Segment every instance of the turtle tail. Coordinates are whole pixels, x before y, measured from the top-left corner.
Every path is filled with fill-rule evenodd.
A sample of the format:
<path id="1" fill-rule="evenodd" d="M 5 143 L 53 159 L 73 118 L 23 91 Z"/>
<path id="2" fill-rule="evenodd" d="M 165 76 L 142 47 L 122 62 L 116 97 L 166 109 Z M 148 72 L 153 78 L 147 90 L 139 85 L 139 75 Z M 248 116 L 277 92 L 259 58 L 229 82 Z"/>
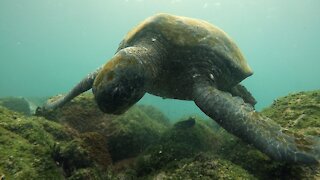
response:
<path id="1" fill-rule="evenodd" d="M 46 111 L 54 110 L 61 107 L 74 98 L 80 94 L 92 88 L 93 83 L 98 73 L 100 72 L 101 68 L 98 68 L 97 70 L 89 74 L 84 78 L 65 95 L 57 99 L 52 101 L 48 100 L 43 106 L 44 107 L 38 107 L 36 111 L 36 114 L 40 114 Z"/>
<path id="2" fill-rule="evenodd" d="M 320 157 L 320 138 L 316 137 L 299 135 L 295 133 L 291 133 L 284 129 L 272 120 L 260 114 L 253 109 L 252 106 L 246 103 L 239 97 L 234 97 L 230 94 L 219 90 L 212 86 L 200 86 L 196 88 L 194 96 L 195 98 L 195 102 L 200 109 L 209 116 L 218 122 L 224 129 L 256 147 L 258 149 L 277 161 L 292 163 L 309 164 L 318 164 Z"/>

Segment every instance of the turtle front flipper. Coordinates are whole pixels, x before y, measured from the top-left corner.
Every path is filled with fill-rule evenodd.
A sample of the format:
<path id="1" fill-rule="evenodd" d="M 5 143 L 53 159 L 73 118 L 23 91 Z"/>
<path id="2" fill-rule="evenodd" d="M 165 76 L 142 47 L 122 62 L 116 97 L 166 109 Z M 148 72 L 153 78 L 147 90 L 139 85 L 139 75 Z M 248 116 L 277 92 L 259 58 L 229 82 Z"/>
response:
<path id="1" fill-rule="evenodd" d="M 101 68 L 98 68 L 97 70 L 89 74 L 79 82 L 76 86 L 72 88 L 70 92 L 54 101 L 49 101 L 42 107 L 37 108 L 36 113 L 36 114 L 40 114 L 44 112 L 42 111 L 48 111 L 56 109 L 63 106 L 65 104 L 80 94 L 92 88 L 93 83 L 95 79 Z"/>
<path id="2" fill-rule="evenodd" d="M 234 97 L 230 94 L 219 90 L 209 85 L 204 86 L 198 86 L 195 90 L 194 97 L 195 102 L 200 109 L 209 116 L 218 122 L 224 129 L 256 147 L 258 149 L 266 154 L 270 157 L 276 160 L 290 163 L 313 164 L 319 163 L 320 155 L 320 141 L 319 137 L 303 136 L 285 131 L 276 123 L 272 120 L 254 111 L 251 105 L 245 103 L 240 97 Z"/>

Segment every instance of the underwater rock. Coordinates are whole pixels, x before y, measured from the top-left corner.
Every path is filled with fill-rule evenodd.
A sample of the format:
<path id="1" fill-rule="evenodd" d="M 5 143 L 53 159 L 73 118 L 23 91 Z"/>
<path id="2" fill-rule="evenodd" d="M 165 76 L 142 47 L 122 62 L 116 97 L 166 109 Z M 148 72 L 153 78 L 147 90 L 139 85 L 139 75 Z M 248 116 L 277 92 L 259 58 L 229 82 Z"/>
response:
<path id="1" fill-rule="evenodd" d="M 7 97 L 3 98 L 0 98 L 0 105 L 9 109 L 13 111 L 19 112 L 24 114 L 26 115 L 30 115 L 32 114 L 32 110 L 30 102 L 26 99 L 21 97 Z"/>
<path id="2" fill-rule="evenodd" d="M 254 147 L 250 145 L 238 138 L 230 134 L 223 129 L 220 129 L 217 133 L 217 135 L 221 141 L 221 145 L 217 149 L 216 155 L 222 159 L 227 160 L 241 167 L 247 171 L 255 177 L 259 179 L 272 179 L 277 178 L 282 176 L 286 173 L 285 170 L 285 165 L 272 160 L 266 155 L 261 152 Z"/>
<path id="3" fill-rule="evenodd" d="M 47 126 L 57 126 L 49 122 L 42 118 L 32 117 L 27 117 L 15 112 L 9 110 L 1 106 L 0 107 L 0 153 L 1 151 L 0 160 L 0 173 L 5 174 L 7 179 L 47 179 L 62 178 L 64 177 L 59 168 L 51 157 L 50 145 L 54 143 L 55 138 L 43 128 L 43 123 L 48 123 Z"/>
<path id="4" fill-rule="evenodd" d="M 107 167 L 112 164 L 112 161 L 111 156 L 108 150 L 107 140 L 106 137 L 99 133 L 93 132 L 90 132 L 86 133 L 82 133 L 80 136 L 84 143 L 83 144 L 86 148 L 88 150 L 88 154 L 90 157 L 92 159 L 103 167 Z"/>
<path id="5" fill-rule="evenodd" d="M 180 121 L 174 124 L 174 127 L 177 129 L 181 128 L 182 129 L 190 128 L 194 126 L 196 122 L 195 118 L 191 117 L 190 118 L 186 119 L 188 120 Z"/>
<path id="6" fill-rule="evenodd" d="M 107 141 L 107 146 L 113 161 L 117 161 L 136 156 L 145 150 L 149 145 L 153 143 L 159 138 L 161 133 L 163 132 L 170 126 L 169 121 L 164 115 L 153 107 L 136 105 L 122 115 L 112 115 L 101 112 L 95 102 L 91 93 L 86 93 L 77 97 L 67 104 L 62 108 L 47 112 L 41 115 L 47 118 L 69 126 L 75 129 L 80 133 L 89 132 L 97 132 L 105 136 Z"/>
<path id="7" fill-rule="evenodd" d="M 298 133 L 303 133 L 301 134 L 320 136 L 320 90 L 316 91 L 304 92 L 295 93 L 275 100 L 271 106 L 263 110 L 262 113 L 267 116 L 273 119 L 283 127 Z"/>
<path id="8" fill-rule="evenodd" d="M 102 179 L 102 177 L 101 177 L 96 173 L 94 169 L 90 168 L 85 168 L 81 169 L 75 172 L 72 176 L 67 179 L 72 180 L 84 180 L 89 179 L 87 180 L 94 179 Z"/>
<path id="9" fill-rule="evenodd" d="M 90 158 L 87 150 L 82 146 L 81 147 L 82 142 L 76 139 L 63 145 L 57 146 L 56 149 L 57 149 L 55 153 L 54 158 L 62 167 L 63 168 L 66 175 L 68 177 L 72 175 L 73 171 L 84 168 L 88 167 L 93 166 L 93 162 Z"/>
<path id="10" fill-rule="evenodd" d="M 170 119 L 164 115 L 161 111 L 153 106 L 149 105 L 144 105 L 141 104 L 137 105 L 139 108 L 140 109 L 150 117 L 151 119 L 156 121 L 169 127 L 170 125 L 171 127 Z"/>
<path id="11" fill-rule="evenodd" d="M 41 117 L 29 116 L 25 116 L 20 113 L 14 112 L 4 107 L 0 106 L 0 175 L 5 175 L 6 179 L 65 179 L 72 176 L 79 170 L 90 168 L 102 174 L 107 162 L 111 165 L 111 160 L 104 162 L 105 164 L 101 164 L 96 158 L 92 158 L 96 152 L 99 157 L 108 157 L 108 155 L 102 156 L 99 150 L 99 144 L 92 146 L 88 145 L 87 139 L 91 139 L 93 135 L 88 138 L 89 135 L 80 138 L 76 132 L 55 122 L 49 121 Z M 109 158 L 104 158 L 105 160 Z"/>
<path id="12" fill-rule="evenodd" d="M 141 176 L 145 175 L 163 168 L 168 168 L 169 166 L 173 166 L 178 161 L 185 158 L 190 158 L 200 152 L 210 151 L 212 154 L 215 150 L 215 147 L 218 147 L 220 142 L 216 135 L 210 127 L 203 121 L 193 117 L 183 121 L 177 122 L 173 127 L 163 133 L 160 139 L 157 143 L 150 147 L 138 158 L 136 167 L 138 175 Z"/>
<path id="13" fill-rule="evenodd" d="M 289 131 L 299 135 L 299 134 L 306 135 L 312 135 L 316 137 L 320 138 L 320 90 L 314 90 L 316 91 L 311 91 L 295 93 L 280 98 L 274 101 L 270 107 L 266 108 L 262 111 L 263 114 L 273 119 L 283 127 Z M 300 179 L 320 179 L 320 164 L 312 166 L 294 165 L 290 166 L 286 166 L 288 173 L 287 177 L 294 177 Z"/>
<path id="14" fill-rule="evenodd" d="M 179 164 L 176 168 L 166 171 L 162 171 L 154 176 L 153 179 L 159 179 L 163 180 L 170 179 L 199 179 L 203 180 L 220 179 L 247 179 L 245 180 L 257 179 L 242 168 L 230 162 L 231 161 L 224 160 L 214 156 L 203 154 L 199 154 L 194 157 L 189 159 L 185 159 L 178 163 Z"/>
<path id="15" fill-rule="evenodd" d="M 122 115 L 118 116 L 105 114 L 99 111 L 94 102 L 91 94 L 84 94 L 59 109 L 44 114 L 50 121 L 42 117 L 30 116 L 25 116 L 21 114 L 0 106 L 0 177 L 3 176 L 7 179 L 135 179 L 139 178 L 146 179 L 320 179 L 320 165 L 309 166 L 279 163 L 272 160 L 257 149 L 225 131 L 212 121 L 205 121 L 195 117 L 185 118 L 171 126 L 167 118 L 155 108 L 148 106 L 135 106 Z M 280 98 L 272 105 L 262 111 L 263 114 L 272 118 L 290 131 L 303 134 L 319 135 L 320 126 L 319 122 L 320 114 L 320 91 L 312 91 L 293 94 Z M 112 164 L 113 157 L 117 163 Z"/>

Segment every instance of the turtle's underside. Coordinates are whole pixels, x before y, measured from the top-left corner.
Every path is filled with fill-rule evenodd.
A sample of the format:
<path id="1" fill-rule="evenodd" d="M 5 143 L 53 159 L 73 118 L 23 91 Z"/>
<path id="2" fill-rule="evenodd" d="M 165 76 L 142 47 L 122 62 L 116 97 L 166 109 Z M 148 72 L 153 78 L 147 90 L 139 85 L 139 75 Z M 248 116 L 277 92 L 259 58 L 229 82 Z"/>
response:
<path id="1" fill-rule="evenodd" d="M 319 137 L 312 137 L 298 136 L 292 133 L 285 133 L 279 125 L 255 111 L 253 107 L 256 102 L 249 92 L 238 83 L 252 74 L 251 70 L 239 49 L 226 33 L 205 21 L 166 14 L 158 14 L 147 19 L 128 33 L 120 45 L 115 55 L 105 65 L 89 75 L 85 78 L 65 96 L 54 102 L 48 103 L 40 110 L 48 110 L 60 107 L 81 93 L 92 88 L 97 103 L 100 109 L 106 113 L 121 114 L 143 97 L 145 93 L 149 93 L 166 98 L 170 98 L 194 101 L 199 108 L 228 131 L 241 138 L 276 160 L 297 163 L 318 163 L 320 150 Z"/>

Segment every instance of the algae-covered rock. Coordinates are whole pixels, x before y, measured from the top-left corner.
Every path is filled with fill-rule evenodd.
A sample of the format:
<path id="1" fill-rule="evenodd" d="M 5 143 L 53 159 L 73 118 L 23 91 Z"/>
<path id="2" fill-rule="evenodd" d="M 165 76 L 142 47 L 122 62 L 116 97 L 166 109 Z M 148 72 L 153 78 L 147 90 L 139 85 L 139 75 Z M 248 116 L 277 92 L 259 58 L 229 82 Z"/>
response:
<path id="1" fill-rule="evenodd" d="M 29 101 L 27 99 L 20 97 L 7 97 L 3 98 L 0 98 L 0 105 L 9 109 L 13 111 L 19 112 L 24 114 L 27 115 L 31 115 L 32 109 L 31 109 Z"/>
<path id="2" fill-rule="evenodd" d="M 221 128 L 217 133 L 221 142 L 221 146 L 217 147 L 217 155 L 221 158 L 229 161 L 235 164 L 240 166 L 251 174 L 255 177 L 259 179 L 272 179 L 286 176 L 286 168 L 284 164 L 276 162 L 269 158 L 269 157 L 250 145 L 238 138 L 230 134 Z"/>
<path id="3" fill-rule="evenodd" d="M 64 178 L 64 177 L 59 168 L 51 157 L 50 145 L 54 143 L 55 138 L 43 128 L 42 124 L 47 122 L 49 127 L 52 123 L 42 118 L 32 117 L 26 117 L 20 114 L 8 110 L 0 106 L 0 153 L 1 151 L 0 160 L 0 174 L 3 173 L 9 179 L 45 179 Z"/>
<path id="4" fill-rule="evenodd" d="M 169 126 L 171 125 L 170 120 L 169 118 L 165 116 L 162 112 L 153 106 L 140 104 L 137 106 L 152 119 L 160 123 L 161 124 L 165 124 L 163 125 Z"/>
<path id="5" fill-rule="evenodd" d="M 121 115 L 112 115 L 101 112 L 95 102 L 91 93 L 86 93 L 79 96 L 67 104 L 62 108 L 43 114 L 46 118 L 65 124 L 81 133 L 88 132 L 97 132 L 106 137 L 108 149 L 111 154 L 113 162 L 136 156 L 147 148 L 151 144 L 155 142 L 159 138 L 161 133 L 163 132 L 170 126 L 169 121 L 163 114 L 154 108 L 147 106 L 143 106 L 137 105 L 129 109 L 128 111 Z"/>
<path id="6" fill-rule="evenodd" d="M 4 107 L 0 106 L 0 174 L 2 174 L 8 179 L 65 179 L 72 176 L 78 171 L 84 168 L 92 168 L 97 171 L 103 167 L 96 158 L 92 158 L 93 154 L 91 146 L 86 142 L 88 138 L 80 138 L 76 132 L 55 122 L 49 121 L 41 117 L 29 116 L 25 116 L 19 113 L 11 111 Z M 109 160 L 109 164 L 111 164 L 111 160 Z"/>
<path id="7" fill-rule="evenodd" d="M 100 133 L 92 132 L 87 132 L 89 133 L 84 133 L 80 135 L 81 138 L 83 142 L 82 144 L 84 145 L 88 152 L 88 156 L 103 167 L 107 167 L 112 164 L 112 162 L 111 155 L 110 155 L 107 143 L 108 142 L 105 136 L 101 135 Z"/>
<path id="8" fill-rule="evenodd" d="M 0 106 L 0 177 L 5 176 L 6 179 L 141 179 L 290 179 L 320 179 L 320 169 L 319 165 L 311 166 L 287 164 L 276 162 L 256 149 L 220 128 L 212 121 L 203 121 L 193 117 L 185 118 L 172 126 L 167 118 L 154 107 L 139 105 L 132 107 L 128 112 L 118 116 L 105 114 L 100 111 L 96 105 L 91 94 L 85 94 L 78 97 L 60 109 L 44 114 L 49 120 L 42 117 L 25 116 L 20 113 L 14 112 Z M 296 133 L 319 136 L 320 124 L 320 91 L 295 93 L 279 99 L 261 113 L 268 116 L 285 128 Z M 113 166 L 112 161 L 117 161 Z"/>
<path id="9" fill-rule="evenodd" d="M 273 119 L 283 127 L 298 133 L 320 136 L 320 91 L 301 92 L 283 97 L 276 100 L 274 102 L 271 106 L 263 110 L 262 113 L 267 116 Z"/>
<path id="10" fill-rule="evenodd" d="M 112 155 L 113 160 L 117 161 L 125 158 L 132 157 L 136 156 L 141 153 L 150 145 L 154 143 L 158 140 L 160 136 L 168 127 L 152 119 L 138 107 L 133 107 L 127 112 L 120 116 L 115 117 L 110 123 L 105 130 L 105 132 L 109 138 L 109 150 Z"/>
<path id="11" fill-rule="evenodd" d="M 315 91 L 302 92 L 291 94 L 287 96 L 277 99 L 273 103 L 270 107 L 266 108 L 262 111 L 263 114 L 271 118 L 278 123 L 284 128 L 291 132 L 298 134 L 318 136 L 316 137 L 320 138 L 320 90 Z M 310 166 L 302 166 L 293 165 L 291 166 L 286 166 L 289 175 L 286 177 L 295 177 L 301 179 L 320 179 L 320 165 Z"/>
<path id="12" fill-rule="evenodd" d="M 253 179 L 257 179 L 241 167 L 230 162 L 231 161 L 224 160 L 214 156 L 202 154 L 199 154 L 192 158 L 188 159 L 181 160 L 178 164 L 179 164 L 177 168 L 166 171 L 162 171 L 153 176 L 153 179 L 160 179 L 164 180 L 169 179 L 199 179 L 203 180 L 222 179 L 244 179 L 248 180 Z"/>
<path id="13" fill-rule="evenodd" d="M 140 176 L 144 175 L 162 168 L 171 168 L 171 166 L 175 166 L 176 162 L 184 158 L 188 158 L 192 157 L 198 153 L 208 151 L 213 152 L 215 151 L 215 147 L 219 146 L 219 140 L 216 135 L 212 130 L 206 123 L 201 120 L 191 117 L 184 121 L 177 122 L 172 128 L 163 133 L 159 141 L 154 145 L 148 148 L 139 158 L 137 164 L 137 171 Z"/>

